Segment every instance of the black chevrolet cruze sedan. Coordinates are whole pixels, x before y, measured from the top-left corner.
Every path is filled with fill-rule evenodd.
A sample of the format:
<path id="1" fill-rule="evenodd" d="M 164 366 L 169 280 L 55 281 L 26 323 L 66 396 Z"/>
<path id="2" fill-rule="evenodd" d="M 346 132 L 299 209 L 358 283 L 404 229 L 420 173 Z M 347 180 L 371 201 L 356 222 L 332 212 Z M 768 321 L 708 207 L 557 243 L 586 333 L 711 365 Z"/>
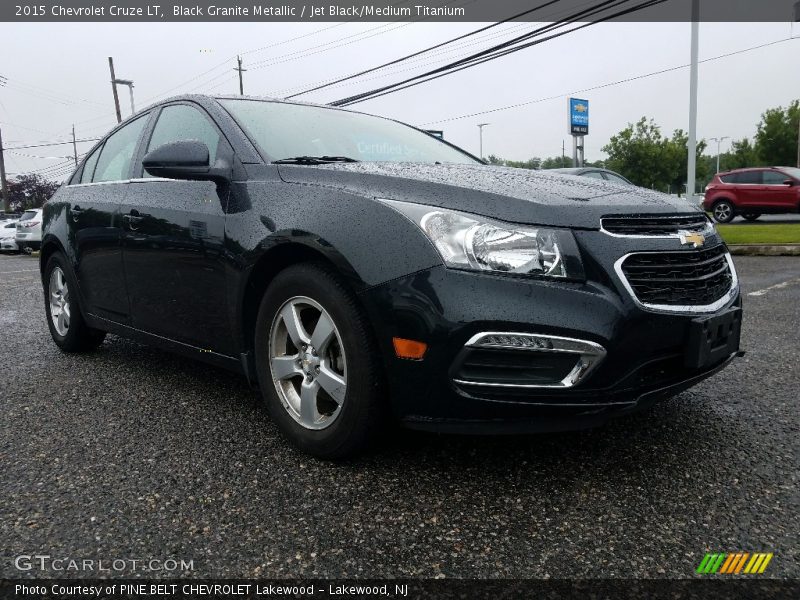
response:
<path id="1" fill-rule="evenodd" d="M 286 436 L 308 453 L 333 459 L 358 452 L 392 419 L 412 428 L 448 432 L 509 433 L 588 427 L 670 397 L 725 367 L 738 353 L 741 316 L 738 278 L 726 247 L 702 211 L 668 196 L 635 187 L 565 175 L 487 166 L 470 154 L 420 130 L 392 120 L 331 107 L 244 97 L 184 96 L 165 101 L 134 115 L 103 138 L 46 205 L 40 262 L 48 324 L 55 343 L 67 352 L 94 350 L 108 332 L 146 342 L 240 372 L 259 386 L 270 413 Z"/>

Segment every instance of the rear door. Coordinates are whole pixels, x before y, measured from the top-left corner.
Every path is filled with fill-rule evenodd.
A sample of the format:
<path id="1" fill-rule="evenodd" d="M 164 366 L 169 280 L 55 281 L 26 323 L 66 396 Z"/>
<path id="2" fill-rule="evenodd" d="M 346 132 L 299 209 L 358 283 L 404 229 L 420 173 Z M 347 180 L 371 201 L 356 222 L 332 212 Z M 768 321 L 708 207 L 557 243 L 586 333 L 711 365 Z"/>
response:
<path id="1" fill-rule="evenodd" d="M 212 165 L 217 156 L 233 152 L 215 124 L 201 107 L 184 102 L 165 106 L 157 116 L 141 152 L 134 177 L 129 188 L 123 215 L 126 223 L 123 239 L 123 260 L 132 310 L 132 323 L 137 328 L 164 337 L 223 354 L 232 352 L 231 332 L 227 318 L 224 232 L 227 189 L 218 189 L 214 182 L 177 180 L 151 177 L 141 168 L 141 158 L 147 152 L 169 142 L 198 139 L 208 146 Z"/>
<path id="2" fill-rule="evenodd" d="M 69 205 L 68 220 L 75 253 L 75 269 L 82 295 L 88 311 L 101 317 L 124 323 L 128 323 L 130 312 L 123 271 L 121 247 L 121 224 L 119 212 L 125 198 L 133 158 L 149 116 L 146 113 L 115 132 L 87 158 L 84 164 L 79 183 L 66 186 L 65 198 Z"/>
<path id="3" fill-rule="evenodd" d="M 735 174 L 736 191 L 737 199 L 737 209 L 753 209 L 753 212 L 763 204 L 764 188 L 762 181 L 762 170 L 752 170 L 750 171 L 742 171 Z"/>

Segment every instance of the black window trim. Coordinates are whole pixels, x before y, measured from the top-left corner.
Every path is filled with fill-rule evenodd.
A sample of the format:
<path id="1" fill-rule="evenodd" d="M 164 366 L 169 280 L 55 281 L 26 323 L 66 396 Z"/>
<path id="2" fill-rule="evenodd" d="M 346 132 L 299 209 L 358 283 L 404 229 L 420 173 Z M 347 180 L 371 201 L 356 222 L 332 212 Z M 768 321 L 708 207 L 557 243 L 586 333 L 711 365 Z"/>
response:
<path id="1" fill-rule="evenodd" d="M 97 152 L 101 152 L 109 138 L 126 126 L 141 118 L 149 119 L 138 139 L 134 151 L 133 157 L 137 156 L 142 139 L 142 133 L 146 132 L 150 126 L 150 121 L 153 115 L 152 109 L 140 114 L 133 115 L 118 125 L 104 136 L 84 157 L 75 173 L 67 185 L 70 187 L 80 187 L 92 185 L 105 185 L 123 183 L 130 181 L 133 164 L 133 158 L 129 167 L 127 177 L 123 179 L 117 180 L 98 182 L 90 181 L 84 183 L 80 182 L 87 160 Z M 76 176 L 79 170 L 81 174 L 77 183 L 72 183 L 72 179 Z M 95 174 L 92 173 L 92 180 Z"/>

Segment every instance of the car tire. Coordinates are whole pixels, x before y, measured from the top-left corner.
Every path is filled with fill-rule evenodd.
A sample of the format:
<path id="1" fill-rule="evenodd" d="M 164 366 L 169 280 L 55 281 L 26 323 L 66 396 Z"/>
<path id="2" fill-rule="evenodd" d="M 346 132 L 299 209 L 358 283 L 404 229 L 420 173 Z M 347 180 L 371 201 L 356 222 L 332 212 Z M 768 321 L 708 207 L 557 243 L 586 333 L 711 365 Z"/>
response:
<path id="1" fill-rule="evenodd" d="M 96 349 L 104 340 L 106 332 L 91 328 L 85 323 L 81 309 L 76 279 L 63 254 L 56 252 L 48 259 L 43 274 L 43 285 L 47 322 L 53 340 L 60 349 L 66 352 L 86 352 Z"/>
<path id="2" fill-rule="evenodd" d="M 759 213 L 746 213 L 742 215 L 745 220 L 750 221 L 755 221 L 762 215 Z"/>
<path id="3" fill-rule="evenodd" d="M 719 223 L 729 223 L 735 218 L 736 214 L 733 204 L 727 200 L 720 200 L 714 204 L 712 211 L 712 215 L 715 221 Z"/>
<path id="4" fill-rule="evenodd" d="M 362 452 L 383 428 L 386 418 L 381 361 L 370 325 L 354 295 L 340 276 L 327 266 L 315 263 L 303 263 L 286 268 L 274 278 L 261 300 L 255 331 L 255 358 L 259 385 L 269 413 L 286 437 L 304 452 L 323 459 L 341 459 Z"/>

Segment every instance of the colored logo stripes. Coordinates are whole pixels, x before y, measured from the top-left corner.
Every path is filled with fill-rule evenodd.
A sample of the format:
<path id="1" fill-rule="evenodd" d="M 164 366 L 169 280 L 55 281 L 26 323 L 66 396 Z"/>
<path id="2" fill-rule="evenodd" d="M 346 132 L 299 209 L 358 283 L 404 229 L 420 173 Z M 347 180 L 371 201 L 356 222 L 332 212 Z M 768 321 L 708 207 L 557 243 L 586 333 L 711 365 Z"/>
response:
<path id="1" fill-rule="evenodd" d="M 760 574 L 764 572 L 767 566 L 773 557 L 773 553 L 754 553 L 741 552 L 737 553 L 707 553 L 697 568 L 696 573 L 701 574 Z"/>

